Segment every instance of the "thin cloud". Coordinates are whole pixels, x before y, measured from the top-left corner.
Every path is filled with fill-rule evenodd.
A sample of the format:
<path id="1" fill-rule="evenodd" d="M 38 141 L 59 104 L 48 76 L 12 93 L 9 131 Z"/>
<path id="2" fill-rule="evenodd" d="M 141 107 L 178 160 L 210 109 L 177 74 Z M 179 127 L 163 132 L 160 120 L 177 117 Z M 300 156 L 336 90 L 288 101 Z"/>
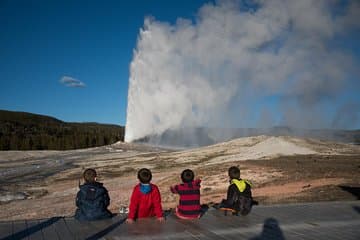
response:
<path id="1" fill-rule="evenodd" d="M 86 85 L 84 83 L 77 79 L 67 76 L 63 76 L 60 80 L 60 84 L 61 83 L 67 87 L 85 87 Z"/>

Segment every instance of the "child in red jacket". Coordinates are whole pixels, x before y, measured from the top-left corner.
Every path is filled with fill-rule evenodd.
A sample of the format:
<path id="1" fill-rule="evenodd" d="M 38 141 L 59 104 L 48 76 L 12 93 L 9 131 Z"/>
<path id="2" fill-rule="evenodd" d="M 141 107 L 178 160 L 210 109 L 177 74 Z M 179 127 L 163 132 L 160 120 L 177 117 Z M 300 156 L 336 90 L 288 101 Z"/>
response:
<path id="1" fill-rule="evenodd" d="M 176 209 L 175 213 L 177 217 L 184 219 L 191 219 L 198 218 L 201 216 L 200 193 L 200 186 L 201 180 L 194 180 L 194 175 L 193 170 L 187 169 L 182 172 L 181 177 L 183 183 L 178 185 L 172 186 L 170 189 L 172 193 L 178 193 L 180 196 L 179 204 Z"/>
<path id="2" fill-rule="evenodd" d="M 164 220 L 162 208 L 161 203 L 161 198 L 160 193 L 158 187 L 150 182 L 152 178 L 152 174 L 149 169 L 143 168 L 138 171 L 138 178 L 140 183 L 135 186 L 132 193 L 131 197 L 130 202 L 128 217 L 126 221 L 128 223 L 133 223 L 135 219 L 142 218 L 157 216 L 158 221 L 163 222 Z"/>

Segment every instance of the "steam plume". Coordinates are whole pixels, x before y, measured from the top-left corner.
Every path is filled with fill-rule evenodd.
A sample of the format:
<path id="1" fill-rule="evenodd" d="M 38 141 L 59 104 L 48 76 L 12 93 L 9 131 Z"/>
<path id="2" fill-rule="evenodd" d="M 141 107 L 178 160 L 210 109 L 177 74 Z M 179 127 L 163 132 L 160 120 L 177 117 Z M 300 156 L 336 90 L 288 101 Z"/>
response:
<path id="1" fill-rule="evenodd" d="M 360 5 L 358 1 L 351 1 L 347 4 L 333 0 L 311 0 L 291 1 L 279 0 L 235 1 L 229 0 L 206 4 L 199 9 L 196 19 L 191 20 L 179 18 L 175 24 L 158 21 L 150 17 L 146 18 L 139 34 L 137 45 L 130 68 L 130 74 L 125 141 L 129 142 L 143 137 L 162 134 L 167 130 L 200 127 L 261 127 L 277 125 L 284 125 L 308 128 L 328 127 L 341 121 L 335 119 L 335 113 L 322 114 L 324 108 L 335 104 L 341 94 L 345 94 L 345 86 L 354 79 L 356 69 L 359 65 L 353 55 L 334 44 L 335 39 L 345 37 L 360 26 Z M 347 102 L 347 106 L 356 106 Z"/>

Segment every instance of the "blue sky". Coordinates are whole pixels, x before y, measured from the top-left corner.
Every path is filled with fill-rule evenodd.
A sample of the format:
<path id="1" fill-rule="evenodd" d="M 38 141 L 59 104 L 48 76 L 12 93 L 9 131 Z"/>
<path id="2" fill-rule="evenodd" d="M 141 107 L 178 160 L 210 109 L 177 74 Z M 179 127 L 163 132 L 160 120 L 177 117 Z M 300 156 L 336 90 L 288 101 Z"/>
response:
<path id="1" fill-rule="evenodd" d="M 89 0 L 64 0 L 60 1 L 50 0 L 0 0 L 0 109 L 30 112 L 52 116 L 65 121 L 74 122 L 95 122 L 125 125 L 129 75 L 129 67 L 140 29 L 143 25 L 145 16 L 154 16 L 157 21 L 174 23 L 178 17 L 194 20 L 199 8 L 206 3 L 215 1 L 191 0 L 172 1 L 166 0 L 101 1 Z M 360 86 L 358 75 L 352 75 L 348 84 L 333 106 L 324 105 L 324 109 L 329 118 L 333 118 L 335 108 L 347 102 L 352 102 L 343 108 L 344 113 L 349 113 L 355 109 L 355 114 L 349 116 L 353 120 L 351 128 L 360 128 L 360 96 L 359 92 Z M 332 40 L 333 47 L 349 52 L 360 63 L 359 31 L 346 34 Z M 259 99 L 253 106 L 254 111 L 265 104 L 272 110 L 276 109 L 280 97 L 271 95 Z"/>
<path id="2" fill-rule="evenodd" d="M 1 0 L 0 5 L 0 109 L 29 112 L 53 116 L 65 121 L 111 123 L 125 126 L 129 69 L 139 30 L 143 25 L 145 16 L 151 15 L 161 21 L 174 22 L 178 16 L 193 18 L 199 8 L 205 1 L 182 0 L 178 1 L 157 0 L 153 1 L 103 1 L 85 0 L 75 1 L 63 0 L 59 1 L 37 0 L 32 1 L 22 0 Z M 82 82 L 85 87 L 67 87 L 59 81 L 64 75 Z"/>

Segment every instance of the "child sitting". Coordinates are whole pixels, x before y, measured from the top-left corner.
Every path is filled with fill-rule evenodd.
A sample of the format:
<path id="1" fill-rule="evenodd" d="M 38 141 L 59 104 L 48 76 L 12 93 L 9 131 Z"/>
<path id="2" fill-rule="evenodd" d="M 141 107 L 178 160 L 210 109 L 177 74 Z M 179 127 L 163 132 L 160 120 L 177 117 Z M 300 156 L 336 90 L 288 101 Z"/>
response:
<path id="1" fill-rule="evenodd" d="M 235 214 L 239 213 L 243 215 L 247 215 L 251 210 L 253 203 L 251 189 L 251 184 L 248 180 L 244 180 L 240 178 L 240 168 L 233 166 L 228 169 L 228 173 L 230 180 L 230 185 L 227 192 L 227 199 L 224 199 L 220 205 L 220 208 L 231 209 L 235 212 Z"/>
<path id="2" fill-rule="evenodd" d="M 181 178 L 183 183 L 178 185 L 172 186 L 170 189 L 172 193 L 178 193 L 180 196 L 179 204 L 176 208 L 175 214 L 180 218 L 185 219 L 190 219 L 199 218 L 201 214 L 200 197 L 200 186 L 201 180 L 194 180 L 194 174 L 192 170 L 186 168 L 181 174 Z"/>
<path id="3" fill-rule="evenodd" d="M 138 178 L 140 183 L 135 186 L 132 193 L 131 197 L 130 202 L 128 217 L 126 221 L 128 223 L 133 223 L 135 219 L 142 218 L 157 216 L 158 221 L 163 222 L 164 220 L 161 202 L 161 198 L 160 193 L 158 187 L 154 184 L 150 183 L 152 178 L 152 174 L 149 169 L 143 168 L 138 171 Z"/>
<path id="4" fill-rule="evenodd" d="M 76 204 L 77 208 L 75 214 L 75 218 L 78 220 L 96 220 L 108 218 L 112 217 L 112 213 L 106 208 L 110 205 L 110 200 L 107 189 L 104 187 L 102 183 L 96 181 L 96 177 L 97 175 L 95 169 L 86 169 L 83 174 L 83 176 L 85 183 L 79 186 L 80 189 L 77 194 L 76 200 Z"/>

